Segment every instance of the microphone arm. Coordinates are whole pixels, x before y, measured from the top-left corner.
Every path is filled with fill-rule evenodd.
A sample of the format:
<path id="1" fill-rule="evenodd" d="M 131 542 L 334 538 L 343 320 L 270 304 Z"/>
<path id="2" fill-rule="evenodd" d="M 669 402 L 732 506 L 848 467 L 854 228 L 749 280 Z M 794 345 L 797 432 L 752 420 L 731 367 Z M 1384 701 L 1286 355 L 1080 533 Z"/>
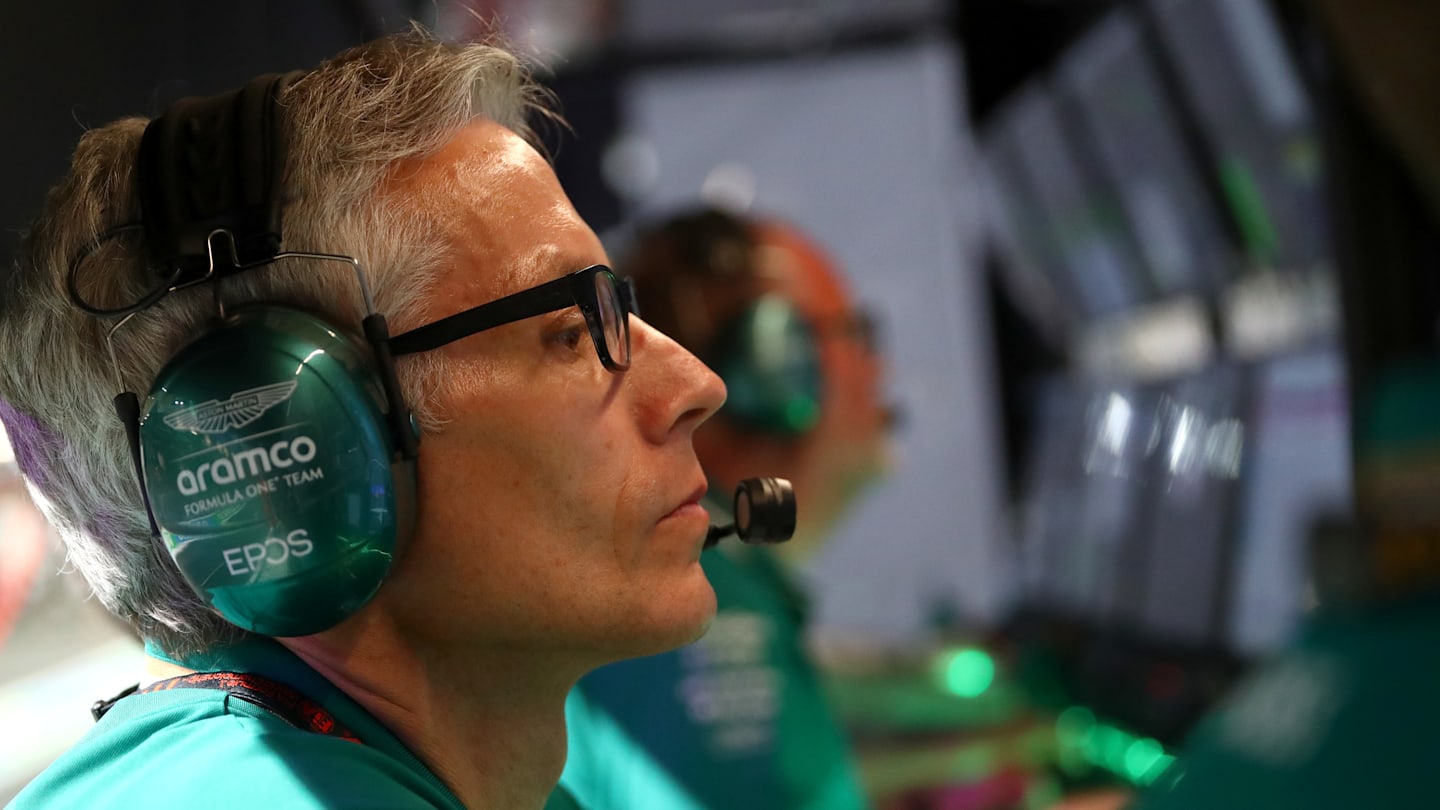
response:
<path id="1" fill-rule="evenodd" d="M 734 523 L 722 526 L 716 524 L 709 529 L 703 548 L 710 548 L 729 535 L 734 534 L 747 544 L 777 544 L 790 539 L 796 528 L 796 503 L 791 481 L 779 478 L 753 478 L 742 481 L 736 488 L 733 505 Z"/>

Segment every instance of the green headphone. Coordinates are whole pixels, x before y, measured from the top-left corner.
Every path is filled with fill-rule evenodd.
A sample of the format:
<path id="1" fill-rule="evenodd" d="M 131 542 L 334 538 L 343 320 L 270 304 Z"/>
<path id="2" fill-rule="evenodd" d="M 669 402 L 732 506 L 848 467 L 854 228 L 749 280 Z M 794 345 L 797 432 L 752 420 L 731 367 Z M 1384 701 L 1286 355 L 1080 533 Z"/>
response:
<path id="1" fill-rule="evenodd" d="M 363 341 L 311 314 L 282 305 L 254 304 L 220 314 L 162 367 L 144 401 L 126 391 L 115 402 L 129 438 L 153 532 L 194 591 L 225 619 L 247 630 L 273 636 L 305 635 L 333 627 L 375 596 L 413 527 L 418 432 L 399 391 L 389 353 L 385 318 L 373 311 L 358 263 L 339 255 L 280 252 L 280 196 L 285 150 L 275 98 L 290 76 L 265 76 L 226 96 L 181 100 L 149 125 L 142 140 L 138 171 L 147 254 L 164 269 L 155 291 L 125 309 L 100 311 L 81 300 L 73 277 L 83 255 L 70 268 L 71 298 L 89 313 L 109 316 L 139 312 L 172 291 L 296 256 L 350 263 L 368 308 Z"/>
<path id="2" fill-rule="evenodd" d="M 774 294 L 761 297 L 721 328 L 711 342 L 712 350 L 704 354 L 705 361 L 725 381 L 729 397 L 719 413 L 735 423 L 757 432 L 786 437 L 800 436 L 813 429 L 819 418 L 823 382 L 814 332 L 799 312 L 783 297 Z"/>
<path id="3" fill-rule="evenodd" d="M 394 448 L 381 385 L 367 348 L 310 314 L 273 305 L 243 309 L 217 323 L 168 362 L 156 378 L 140 416 L 139 436 L 145 485 L 153 515 L 172 558 L 191 586 L 226 619 L 251 631 L 269 635 L 303 635 L 331 627 L 365 604 L 379 589 L 414 520 L 414 475 Z"/>

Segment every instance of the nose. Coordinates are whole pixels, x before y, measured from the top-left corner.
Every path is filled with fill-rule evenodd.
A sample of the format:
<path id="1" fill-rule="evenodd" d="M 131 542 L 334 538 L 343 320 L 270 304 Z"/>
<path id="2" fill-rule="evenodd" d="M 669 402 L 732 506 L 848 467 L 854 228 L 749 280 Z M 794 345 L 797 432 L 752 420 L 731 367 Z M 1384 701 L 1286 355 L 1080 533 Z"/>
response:
<path id="1" fill-rule="evenodd" d="M 648 438 L 658 444 L 690 434 L 719 409 L 726 399 L 726 388 L 721 378 L 687 350 L 637 316 L 630 315 L 632 362 L 627 375 L 640 392 L 637 400 L 641 413 L 641 421 Z"/>

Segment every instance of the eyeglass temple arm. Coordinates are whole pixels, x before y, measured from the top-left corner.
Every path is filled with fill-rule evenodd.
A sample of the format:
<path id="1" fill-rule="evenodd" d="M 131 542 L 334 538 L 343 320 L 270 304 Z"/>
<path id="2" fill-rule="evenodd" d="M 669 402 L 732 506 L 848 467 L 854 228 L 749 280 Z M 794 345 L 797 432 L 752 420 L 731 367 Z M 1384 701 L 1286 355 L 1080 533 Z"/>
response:
<path id="1" fill-rule="evenodd" d="M 568 277 L 561 277 L 534 288 L 516 293 L 472 308 L 390 338 L 391 356 L 397 356 L 428 351 L 484 330 L 570 306 L 575 303 Z"/>

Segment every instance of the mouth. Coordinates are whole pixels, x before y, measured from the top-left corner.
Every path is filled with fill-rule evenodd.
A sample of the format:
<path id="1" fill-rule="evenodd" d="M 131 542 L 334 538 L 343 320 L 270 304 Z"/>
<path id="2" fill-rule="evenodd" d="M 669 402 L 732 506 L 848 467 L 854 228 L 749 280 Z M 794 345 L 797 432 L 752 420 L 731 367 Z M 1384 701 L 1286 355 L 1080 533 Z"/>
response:
<path id="1" fill-rule="evenodd" d="M 709 513 L 700 503 L 709 488 L 702 482 L 695 487 L 679 504 L 662 517 L 662 522 L 673 520 L 693 519 L 697 518 L 709 522 Z"/>

